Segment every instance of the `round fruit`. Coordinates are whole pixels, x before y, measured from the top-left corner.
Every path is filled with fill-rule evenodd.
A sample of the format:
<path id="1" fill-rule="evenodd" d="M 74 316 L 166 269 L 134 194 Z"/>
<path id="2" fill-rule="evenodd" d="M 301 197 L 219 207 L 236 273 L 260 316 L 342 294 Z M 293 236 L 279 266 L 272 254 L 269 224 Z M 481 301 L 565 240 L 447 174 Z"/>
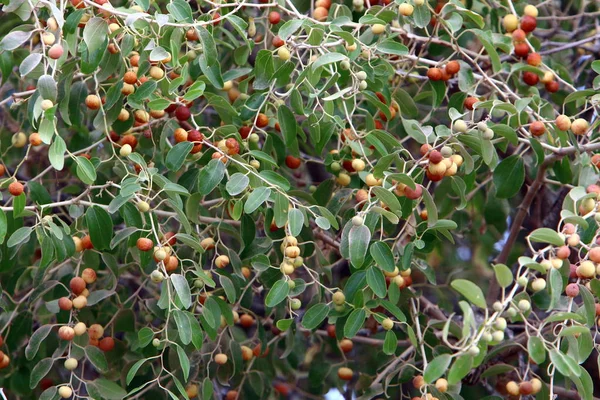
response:
<path id="1" fill-rule="evenodd" d="M 546 131 L 545 127 L 543 123 L 539 121 L 534 121 L 530 126 L 529 130 L 532 135 L 538 137 L 538 136 L 542 136 L 545 132 Z"/>
<path id="2" fill-rule="evenodd" d="M 208 250 L 214 249 L 215 245 L 215 243 L 214 239 L 210 238 L 204 238 L 200 243 L 201 246 L 205 251 Z"/>
<path id="3" fill-rule="evenodd" d="M 406 16 L 410 16 L 412 15 L 414 11 L 414 7 L 411 4 L 407 3 L 403 3 L 401 4 L 400 4 L 398 9 L 401 15 Z"/>
<path id="4" fill-rule="evenodd" d="M 520 394 L 519 385 L 514 381 L 509 381 L 506 385 L 506 390 L 508 393 L 509 394 L 513 396 L 517 396 Z"/>
<path id="5" fill-rule="evenodd" d="M 448 382 L 447 380 L 443 378 L 439 378 L 435 383 L 435 386 L 440 392 L 445 393 L 448 389 Z"/>
<path id="6" fill-rule="evenodd" d="M 537 23 L 536 18 L 528 15 L 525 15 L 521 20 L 520 27 L 523 31 L 527 33 L 531 32 L 535 30 L 537 26 Z"/>
<path id="7" fill-rule="evenodd" d="M 59 43 L 57 43 L 52 46 L 48 51 L 48 56 L 52 59 L 58 59 L 63 55 L 64 51 L 63 46 Z"/>
<path id="8" fill-rule="evenodd" d="M 350 381 L 352 379 L 353 375 L 353 371 L 349 368 L 345 367 L 342 367 L 338 369 L 338 377 L 342 380 Z"/>
<path id="9" fill-rule="evenodd" d="M 507 32 L 513 32 L 516 28 L 517 30 L 518 24 L 519 22 L 517 17 L 513 14 L 508 14 L 506 15 L 505 15 L 502 21 L 502 23 L 504 27 Z"/>
<path id="10" fill-rule="evenodd" d="M 104 328 L 99 324 L 93 324 L 89 327 L 88 332 L 88 334 L 91 340 L 92 339 L 99 340 L 104 334 Z"/>
<path id="11" fill-rule="evenodd" d="M 469 110 L 473 110 L 476 103 L 479 102 L 479 99 L 475 97 L 467 97 L 464 102 L 464 107 Z"/>
<path id="12" fill-rule="evenodd" d="M 295 157 L 291 155 L 287 155 L 285 159 L 286 166 L 291 169 L 296 169 L 300 167 L 302 159 Z"/>
<path id="13" fill-rule="evenodd" d="M 97 95 L 91 94 L 86 97 L 85 102 L 86 106 L 90 109 L 93 110 L 97 110 L 101 107 L 101 102 L 100 98 Z"/>
<path id="14" fill-rule="evenodd" d="M 97 274 L 94 270 L 90 268 L 87 268 L 82 271 L 82 278 L 86 284 L 91 284 L 95 282 L 97 278 Z"/>
<path id="15" fill-rule="evenodd" d="M 533 386 L 530 382 L 526 381 L 519 383 L 519 393 L 524 396 L 529 395 L 533 393 Z"/>
<path id="16" fill-rule="evenodd" d="M 152 66 L 149 71 L 149 74 L 153 79 L 158 80 L 162 79 L 163 78 L 165 74 L 164 70 L 157 66 Z"/>
<path id="17" fill-rule="evenodd" d="M 527 63 L 532 66 L 537 66 L 541 65 L 542 61 L 542 59 L 539 53 L 529 53 L 527 57 Z"/>
<path id="18" fill-rule="evenodd" d="M 99 341 L 98 347 L 103 351 L 106 352 L 110 351 L 114 348 L 115 344 L 114 339 L 111 337 L 106 337 Z"/>
<path id="19" fill-rule="evenodd" d="M 287 47 L 286 46 L 282 46 L 278 48 L 277 53 L 279 58 L 283 61 L 287 61 L 291 58 L 291 54 Z"/>
<path id="20" fill-rule="evenodd" d="M 422 194 L 423 188 L 421 185 L 417 184 L 415 189 L 414 190 L 408 186 L 405 187 L 404 192 L 405 196 L 409 199 L 411 200 L 415 200 L 420 198 Z"/>
<path id="21" fill-rule="evenodd" d="M 353 348 L 353 343 L 351 340 L 347 339 L 343 339 L 339 342 L 339 346 L 341 350 L 345 353 L 346 353 L 350 352 Z"/>
<path id="22" fill-rule="evenodd" d="M 51 100 L 47 99 L 44 99 L 40 104 L 41 109 L 44 111 L 51 109 L 53 106 L 54 108 L 54 104 Z"/>
<path id="23" fill-rule="evenodd" d="M 71 371 L 77 368 L 78 364 L 78 363 L 77 359 L 73 358 L 69 358 L 64 362 L 64 366 L 67 370 Z"/>
<path id="24" fill-rule="evenodd" d="M 575 135 L 581 135 L 585 134 L 588 130 L 589 128 L 589 124 L 586 120 L 582 118 L 578 118 L 572 122 L 571 127 L 570 127 L 572 131 Z"/>
<path id="25" fill-rule="evenodd" d="M 442 79 L 442 71 L 440 68 L 432 67 L 433 68 L 429 68 L 427 72 L 427 76 L 430 80 L 434 81 L 438 81 Z"/>
<path id="26" fill-rule="evenodd" d="M 129 144 L 124 144 L 120 149 L 119 153 L 122 157 L 126 157 L 130 155 L 132 152 L 132 146 Z"/>
<path id="27" fill-rule="evenodd" d="M 175 113 L 175 117 L 180 121 L 186 121 L 191 117 L 191 113 L 188 107 L 181 105 L 176 108 Z"/>
<path id="28" fill-rule="evenodd" d="M 530 16 L 534 18 L 537 18 L 539 13 L 537 8 L 533 5 L 529 4 L 524 7 L 524 14 L 528 16 Z"/>
<path id="29" fill-rule="evenodd" d="M 525 83 L 530 86 L 535 86 L 539 81 L 539 77 L 536 73 L 529 71 L 525 71 L 522 76 Z"/>
<path id="30" fill-rule="evenodd" d="M 556 119 L 555 123 L 557 128 L 562 131 L 568 131 L 571 127 L 571 122 L 570 118 L 565 115 L 559 115 Z"/>
<path id="31" fill-rule="evenodd" d="M 529 46 L 525 43 L 516 43 L 514 47 L 514 54 L 519 57 L 524 58 L 528 56 L 529 52 Z"/>
<path id="32" fill-rule="evenodd" d="M 559 89 L 559 83 L 556 81 L 551 81 L 546 83 L 545 84 L 545 88 L 548 92 L 553 93 L 557 92 Z"/>
<path id="33" fill-rule="evenodd" d="M 451 75 L 454 75 L 460 71 L 460 63 L 456 61 L 449 61 L 446 65 L 446 67 L 445 68 L 447 73 Z"/>
<path id="34" fill-rule="evenodd" d="M 324 7 L 316 7 L 313 12 L 313 17 L 318 21 L 324 21 L 327 19 L 328 15 L 328 9 Z"/>
<path id="35" fill-rule="evenodd" d="M 332 300 L 335 305 L 343 305 L 345 302 L 345 296 L 343 292 L 339 291 L 338 291 L 334 293 L 332 297 Z"/>
<path id="36" fill-rule="evenodd" d="M 70 283 L 70 287 L 72 291 L 75 295 L 77 295 L 81 294 L 86 287 L 86 283 L 83 278 L 79 277 L 75 277 L 71 279 Z"/>
<path id="37" fill-rule="evenodd" d="M 73 393 L 72 389 L 68 386 L 62 386 L 58 389 L 58 393 L 60 397 L 65 399 L 70 398 L 73 394 Z"/>
<path id="38" fill-rule="evenodd" d="M 215 260 L 215 266 L 218 268 L 224 268 L 228 265 L 230 261 L 228 256 L 224 255 L 219 255 Z"/>
<path id="39" fill-rule="evenodd" d="M 262 128 L 266 127 L 269 123 L 269 119 L 265 114 L 261 113 L 259 113 L 256 119 L 256 126 L 260 128 Z"/>
<path id="40" fill-rule="evenodd" d="M 19 182 L 12 182 L 9 186 L 8 188 L 9 192 L 12 196 L 20 196 L 24 191 L 24 185 Z"/>
<path id="41" fill-rule="evenodd" d="M 78 322 L 74 327 L 74 333 L 78 336 L 82 336 L 87 330 L 86 324 L 82 322 Z"/>
<path id="42" fill-rule="evenodd" d="M 281 19 L 281 17 L 279 13 L 275 11 L 271 11 L 268 16 L 268 18 L 269 22 L 273 25 L 275 25 L 279 23 Z"/>
<path id="43" fill-rule="evenodd" d="M 227 355 L 223 354 L 224 353 L 220 353 L 215 355 L 214 359 L 217 364 L 222 365 L 227 363 L 228 359 Z"/>
<path id="44" fill-rule="evenodd" d="M 425 385 L 425 383 L 424 379 L 422 375 L 418 375 L 414 377 L 412 381 L 413 387 L 416 389 L 420 389 L 424 387 Z"/>
<path id="45" fill-rule="evenodd" d="M 384 330 L 388 331 L 392 329 L 394 325 L 393 321 L 389 318 L 385 318 L 381 323 L 382 326 Z"/>
<path id="46" fill-rule="evenodd" d="M 377 35 L 385 32 L 385 25 L 381 24 L 373 24 L 371 27 L 371 29 L 372 33 Z"/>
<path id="47" fill-rule="evenodd" d="M 517 29 L 511 34 L 513 42 L 517 43 L 521 43 L 525 41 L 527 36 L 526 32 L 521 29 Z"/>
<path id="48" fill-rule="evenodd" d="M 58 334 L 60 339 L 63 340 L 70 341 L 74 338 L 75 334 L 74 329 L 70 327 L 66 326 L 63 326 L 59 328 Z"/>
<path id="49" fill-rule="evenodd" d="M 153 248 L 154 244 L 152 240 L 147 238 L 139 238 L 136 243 L 137 248 L 141 251 L 149 251 Z"/>
<path id="50" fill-rule="evenodd" d="M 567 286 L 565 290 L 565 294 L 569 297 L 573 298 L 579 295 L 579 285 L 576 283 L 572 283 L 568 285 Z"/>
<path id="51" fill-rule="evenodd" d="M 67 297 L 63 297 L 59 299 L 58 304 L 58 305 L 60 309 L 65 311 L 69 311 L 72 309 L 73 305 L 72 301 Z"/>

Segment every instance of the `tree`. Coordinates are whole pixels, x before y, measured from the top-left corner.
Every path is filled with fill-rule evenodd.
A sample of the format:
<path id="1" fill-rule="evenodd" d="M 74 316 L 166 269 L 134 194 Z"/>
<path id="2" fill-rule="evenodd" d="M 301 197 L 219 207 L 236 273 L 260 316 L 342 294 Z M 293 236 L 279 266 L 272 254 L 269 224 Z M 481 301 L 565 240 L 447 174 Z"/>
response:
<path id="1" fill-rule="evenodd" d="M 0 48 L 1 181 L 3 205 L 0 209 L 0 384 L 9 399 L 188 399 L 320 398 L 335 388 L 347 398 L 468 399 L 532 398 L 591 399 L 599 395 L 596 336 L 600 325 L 600 258 L 598 169 L 600 164 L 597 97 L 600 89 L 596 3 L 487 1 L 359 0 L 341 2 L 293 0 L 245 2 L 71 0 L 67 2 L 8 0 L 3 8 Z"/>

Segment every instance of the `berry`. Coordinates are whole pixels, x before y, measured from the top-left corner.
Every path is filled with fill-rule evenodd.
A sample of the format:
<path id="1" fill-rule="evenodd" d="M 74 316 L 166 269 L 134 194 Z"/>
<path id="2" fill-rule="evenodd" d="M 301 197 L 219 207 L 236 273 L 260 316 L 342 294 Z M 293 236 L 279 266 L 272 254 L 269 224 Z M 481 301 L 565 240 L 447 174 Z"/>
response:
<path id="1" fill-rule="evenodd" d="M 567 286 L 565 290 L 565 294 L 569 297 L 573 298 L 579 295 L 579 285 L 576 283 L 572 283 L 568 285 Z"/>
<path id="2" fill-rule="evenodd" d="M 535 137 L 542 136 L 545 132 L 545 127 L 543 123 L 539 121 L 534 121 L 530 126 L 529 130 L 532 135 L 533 136 L 537 136 Z"/>
<path id="3" fill-rule="evenodd" d="M 539 81 L 539 77 L 536 73 L 528 71 L 525 71 L 522 76 L 525 83 L 530 86 L 535 86 Z"/>
<path id="4" fill-rule="evenodd" d="M 385 32 L 385 25 L 381 24 L 373 24 L 371 27 L 371 29 L 372 33 L 377 35 Z"/>
<path id="5" fill-rule="evenodd" d="M 345 367 L 342 367 L 338 369 L 338 377 L 342 380 L 350 381 L 352 379 L 353 375 L 353 371 L 349 368 Z"/>
<path id="6" fill-rule="evenodd" d="M 575 135 L 581 135 L 585 134 L 588 130 L 589 128 L 589 124 L 586 120 L 582 118 L 578 118 L 572 122 L 571 127 L 570 127 L 572 131 Z"/>
<path id="7" fill-rule="evenodd" d="M 525 15 L 521 20 L 520 27 L 524 32 L 529 33 L 535 30 L 537 26 L 537 22 L 536 18 L 528 15 Z"/>
<path id="8" fill-rule="evenodd" d="M 442 79 L 442 71 L 440 68 L 432 67 L 433 68 L 429 68 L 427 72 L 427 76 L 430 80 L 434 81 L 438 81 Z"/>
<path id="9" fill-rule="evenodd" d="M 559 115 L 556 119 L 555 123 L 557 128 L 562 131 L 568 131 L 571 127 L 571 123 L 570 118 L 565 115 Z"/>
<path id="10" fill-rule="evenodd" d="M 141 251 L 150 251 L 153 247 L 154 245 L 152 240 L 147 238 L 139 238 L 136 243 L 137 248 Z"/>
<path id="11" fill-rule="evenodd" d="M 529 52 L 529 46 L 525 43 L 516 43 L 514 49 L 514 54 L 519 57 L 524 58 L 528 56 Z"/>
<path id="12" fill-rule="evenodd" d="M 548 92 L 550 93 L 554 93 L 558 91 L 559 89 L 559 83 L 556 81 L 552 81 L 545 83 L 545 87 Z"/>
<path id="13" fill-rule="evenodd" d="M 73 308 L 73 304 L 71 300 L 67 297 L 63 297 L 59 299 L 58 304 L 58 305 L 60 309 L 65 311 L 69 311 Z"/>
<path id="14" fill-rule="evenodd" d="M 527 63 L 532 66 L 537 66 L 541 65 L 542 61 L 540 54 L 536 53 L 529 53 L 527 57 Z"/>
<path id="15" fill-rule="evenodd" d="M 513 14 L 509 14 L 505 15 L 502 21 L 502 23 L 504 27 L 507 32 L 513 32 L 518 26 L 518 17 Z"/>
<path id="16" fill-rule="evenodd" d="M 106 352 L 110 351 L 114 348 L 115 344 L 114 339 L 111 337 L 106 337 L 99 341 L 98 347 L 103 351 Z"/>
<path id="17" fill-rule="evenodd" d="M 19 182 L 12 182 L 9 186 L 8 188 L 9 192 L 12 196 L 20 196 L 24 191 L 24 185 Z"/>
<path id="18" fill-rule="evenodd" d="M 58 59 L 63 55 L 64 51 L 63 46 L 59 43 L 57 43 L 52 46 L 48 51 L 48 56 L 52 59 Z"/>
<path id="19" fill-rule="evenodd" d="M 214 359 L 217 364 L 222 365 L 227 363 L 228 359 L 227 355 L 223 354 L 224 353 L 220 353 L 215 355 Z"/>
<path id="20" fill-rule="evenodd" d="M 83 278 L 79 277 L 75 277 L 71 279 L 70 283 L 70 287 L 72 291 L 75 295 L 80 295 L 86 287 L 86 283 Z"/>
<path id="21" fill-rule="evenodd" d="M 473 110 L 476 103 L 479 102 L 479 99 L 475 97 L 467 97 L 464 102 L 464 107 L 469 110 Z"/>
<path id="22" fill-rule="evenodd" d="M 100 98 L 96 95 L 92 94 L 86 97 L 85 102 L 86 106 L 90 109 L 93 110 L 97 110 L 101 107 L 101 102 Z"/>
<path id="23" fill-rule="evenodd" d="M 451 61 L 447 63 L 445 69 L 448 74 L 453 75 L 454 75 L 460 71 L 460 64 L 456 61 Z"/>
<path id="24" fill-rule="evenodd" d="M 67 326 L 63 326 L 59 328 L 58 334 L 60 339 L 63 340 L 70 341 L 74 339 L 75 333 L 73 328 Z"/>
<path id="25" fill-rule="evenodd" d="M 280 22 L 281 18 L 280 14 L 279 13 L 275 11 L 271 11 L 268 16 L 268 18 L 269 22 L 273 25 L 277 25 Z"/>
<path id="26" fill-rule="evenodd" d="M 293 156 L 292 155 L 288 155 L 285 159 L 285 162 L 288 168 L 292 169 L 296 169 L 300 167 L 301 163 L 301 159 Z"/>
<path id="27" fill-rule="evenodd" d="M 175 111 L 175 117 L 180 121 L 186 121 L 191 117 L 191 113 L 188 107 L 181 105 L 180 107 L 179 105 Z"/>
<path id="28" fill-rule="evenodd" d="M 328 9 L 324 7 L 316 7 L 313 12 L 313 16 L 316 20 L 320 21 L 324 21 L 327 19 L 328 15 Z"/>
<path id="29" fill-rule="evenodd" d="M 525 41 L 527 36 L 526 32 L 521 29 L 516 29 L 512 34 L 512 40 L 516 43 L 520 43 Z"/>
<path id="30" fill-rule="evenodd" d="M 94 270 L 90 268 L 87 268 L 82 271 L 82 278 L 85 282 L 87 284 L 91 284 L 95 282 L 97 278 L 97 274 Z"/>
<path id="31" fill-rule="evenodd" d="M 256 119 L 256 126 L 260 128 L 263 128 L 267 126 L 269 122 L 269 118 L 264 114 L 263 113 L 259 113 Z"/>

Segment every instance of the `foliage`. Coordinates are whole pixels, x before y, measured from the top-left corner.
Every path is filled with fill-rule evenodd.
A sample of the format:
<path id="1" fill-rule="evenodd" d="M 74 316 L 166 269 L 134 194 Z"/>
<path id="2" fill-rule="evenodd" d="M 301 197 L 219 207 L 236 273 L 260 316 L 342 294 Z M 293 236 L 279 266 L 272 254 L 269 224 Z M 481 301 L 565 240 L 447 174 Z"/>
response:
<path id="1" fill-rule="evenodd" d="M 600 314 L 598 179 L 598 76 L 597 3 L 543 2 L 537 7 L 513 0 L 465 1 L 384 0 L 236 2 L 84 0 L 52 1 L 6 0 L 0 17 L 1 129 L 0 285 L 0 384 L 9 399 L 319 398 L 335 387 L 348 398 L 426 398 L 449 399 L 527 397 L 592 399 L 600 372 L 593 355 Z"/>

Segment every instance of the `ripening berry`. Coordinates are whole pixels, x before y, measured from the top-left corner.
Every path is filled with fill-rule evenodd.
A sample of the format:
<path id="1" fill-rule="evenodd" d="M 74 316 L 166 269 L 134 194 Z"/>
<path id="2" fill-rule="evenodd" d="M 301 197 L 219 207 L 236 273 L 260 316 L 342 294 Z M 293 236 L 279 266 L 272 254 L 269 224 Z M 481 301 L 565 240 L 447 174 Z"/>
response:
<path id="1" fill-rule="evenodd" d="M 260 128 L 262 128 L 266 127 L 269 123 L 269 119 L 265 114 L 261 113 L 259 113 L 256 119 L 256 126 Z"/>
<path id="2" fill-rule="evenodd" d="M 114 348 L 115 344 L 114 339 L 111 337 L 106 337 L 99 341 L 98 346 L 102 351 L 106 352 L 110 351 Z"/>
<path id="3" fill-rule="evenodd" d="M 442 79 L 442 71 L 441 69 L 436 67 L 431 67 L 433 68 L 429 68 L 427 72 L 427 76 L 430 80 L 434 81 L 438 81 Z"/>
<path id="4" fill-rule="evenodd" d="M 545 89 L 550 93 L 554 93 L 558 91 L 559 89 L 559 83 L 556 81 L 551 81 L 546 83 L 545 84 Z"/>
<path id="5" fill-rule="evenodd" d="M 513 14 L 509 14 L 505 15 L 502 21 L 504 28 L 507 32 L 513 32 L 516 28 L 517 30 L 518 24 L 519 22 L 517 17 Z"/>
<path id="6" fill-rule="evenodd" d="M 537 67 L 537 66 L 541 65 L 542 61 L 542 59 L 539 53 L 529 53 L 527 57 L 527 62 L 529 65 Z"/>
<path id="7" fill-rule="evenodd" d="M 532 394 L 537 394 L 542 388 L 542 383 L 539 379 L 535 378 L 534 378 L 530 380 L 530 382 L 532 386 Z"/>
<path id="8" fill-rule="evenodd" d="M 566 286 L 565 293 L 567 296 L 573 298 L 579 295 L 579 285 L 576 283 L 571 283 Z"/>
<path id="9" fill-rule="evenodd" d="M 97 95 L 91 94 L 86 97 L 85 102 L 86 106 L 90 109 L 93 110 L 97 110 L 101 107 L 101 102 L 100 98 Z"/>
<path id="10" fill-rule="evenodd" d="M 150 251 L 153 247 L 154 245 L 152 240 L 148 238 L 139 238 L 136 243 L 137 248 L 141 251 Z"/>
<path id="11" fill-rule="evenodd" d="M 345 367 L 342 367 L 338 369 L 338 377 L 342 380 L 350 381 L 352 379 L 353 375 L 353 371 L 349 368 Z"/>
<path id="12" fill-rule="evenodd" d="M 410 16 L 412 15 L 414 11 L 414 7 L 411 4 L 407 3 L 403 3 L 399 5 L 398 9 L 400 14 L 406 17 Z"/>
<path id="13" fill-rule="evenodd" d="M 90 268 L 87 268 L 82 271 L 82 278 L 85 282 L 87 284 L 91 284 L 95 282 L 97 278 L 97 274 L 96 274 L 95 270 L 94 270 Z"/>
<path id="14" fill-rule="evenodd" d="M 385 32 L 385 25 L 381 24 L 373 24 L 371 27 L 371 29 L 372 33 L 377 35 Z"/>
<path id="15" fill-rule="evenodd" d="M 20 196 L 24 191 L 24 185 L 19 182 L 12 182 L 9 186 L 8 188 L 9 192 L 12 196 Z"/>
<path id="16" fill-rule="evenodd" d="M 345 296 L 343 292 L 342 291 L 338 291 L 334 293 L 332 297 L 332 300 L 335 305 L 343 305 L 345 302 Z"/>
<path id="17" fill-rule="evenodd" d="M 337 183 L 342 186 L 347 186 L 349 185 L 351 181 L 351 177 L 347 174 L 345 173 L 341 173 L 337 176 L 336 181 Z"/>
<path id="18" fill-rule="evenodd" d="M 339 346 L 341 350 L 345 353 L 346 353 L 350 352 L 353 348 L 353 343 L 351 340 L 347 339 L 343 339 L 339 342 Z"/>
<path id="19" fill-rule="evenodd" d="M 74 339 L 75 333 L 73 329 L 73 328 L 67 326 L 63 326 L 59 328 L 58 334 L 60 339 L 63 340 L 70 341 Z"/>
<path id="20" fill-rule="evenodd" d="M 276 11 L 271 11 L 268 16 L 269 23 L 273 24 L 271 25 L 276 25 L 280 22 L 281 18 L 280 14 Z"/>
<path id="21" fill-rule="evenodd" d="M 60 309 L 65 311 L 69 311 L 73 308 L 73 304 L 71 300 L 67 297 L 61 297 L 58 301 L 58 305 Z"/>
<path id="22" fill-rule="evenodd" d="M 215 355 L 214 360 L 217 364 L 222 365 L 227 363 L 228 359 L 227 355 L 223 354 L 224 353 L 220 353 Z"/>
<path id="23" fill-rule="evenodd" d="M 313 12 L 313 17 L 318 21 L 324 21 L 327 19 L 328 15 L 328 9 L 324 7 L 316 7 Z"/>
<path id="24" fill-rule="evenodd" d="M 479 99 L 475 97 L 467 97 L 464 102 L 464 107 L 469 110 L 473 110 L 476 103 L 479 102 Z"/>
<path id="25" fill-rule="evenodd" d="M 520 43 L 525 42 L 527 36 L 526 32 L 521 29 L 516 29 L 512 34 L 511 36 L 514 43 Z"/>
<path id="26" fill-rule="evenodd" d="M 370 187 L 377 186 L 381 186 L 384 180 L 375 178 L 373 174 L 371 173 L 365 177 L 365 183 Z"/>
<path id="27" fill-rule="evenodd" d="M 75 295 L 77 295 L 81 294 L 86 287 L 86 283 L 83 278 L 79 277 L 75 277 L 71 279 L 70 283 L 70 287 L 72 291 Z"/>
<path id="28" fill-rule="evenodd" d="M 506 390 L 508 393 L 509 394 L 514 396 L 518 396 L 520 392 L 519 390 L 519 386 L 516 381 L 511 381 L 506 384 Z"/>
<path id="29" fill-rule="evenodd" d="M 572 132 L 576 135 L 583 135 L 587 132 L 589 128 L 589 124 L 586 120 L 582 118 L 578 118 L 572 122 L 571 127 L 570 127 Z"/>
<path id="30" fill-rule="evenodd" d="M 163 69 L 157 66 L 152 66 L 149 71 L 149 74 L 153 79 L 158 80 L 162 79 L 164 77 L 165 73 Z"/>
<path id="31" fill-rule="evenodd" d="M 527 33 L 531 32 L 535 30 L 537 26 L 537 23 L 536 18 L 528 15 L 526 15 L 521 19 L 520 28 Z"/>
<path id="32" fill-rule="evenodd" d="M 420 389 L 424 387 L 425 385 L 425 383 L 424 379 L 422 375 L 418 375 L 414 377 L 412 381 L 413 387 L 416 389 Z"/>
<path id="33" fill-rule="evenodd" d="M 58 59 L 63 55 L 64 51 L 64 50 L 63 46 L 59 43 L 52 45 L 52 47 L 48 50 L 48 57 L 52 59 Z"/>
<path id="34" fill-rule="evenodd" d="M 276 48 L 278 48 L 284 45 L 285 43 L 279 36 L 275 36 L 272 40 L 272 45 Z"/>
<path id="35" fill-rule="evenodd" d="M 77 368 L 78 364 L 78 363 L 77 359 L 73 358 L 67 358 L 69 359 L 65 360 L 64 365 L 65 369 L 71 371 Z"/>
<path id="36" fill-rule="evenodd" d="M 559 115 L 556 119 L 555 123 L 557 128 L 562 131 L 568 131 L 571 127 L 571 121 L 569 117 L 565 115 Z"/>
<path id="37" fill-rule="evenodd" d="M 215 245 L 215 241 L 211 238 L 204 238 L 200 243 L 201 247 L 206 251 L 209 250 L 214 249 Z"/>
<path id="38" fill-rule="evenodd" d="M 529 52 L 529 46 L 525 43 L 516 43 L 514 47 L 514 54 L 519 57 L 524 58 L 528 56 Z"/>
<path id="39" fill-rule="evenodd" d="M 576 269 L 576 273 L 578 277 L 585 279 L 590 279 L 595 277 L 596 273 L 596 267 L 592 261 L 584 261 L 580 263 L 580 264 Z"/>
<path id="40" fill-rule="evenodd" d="M 417 184 L 415 189 L 414 190 L 408 186 L 405 187 L 404 192 L 406 197 L 411 200 L 415 200 L 420 198 L 422 194 L 423 188 L 421 185 Z"/>
<path id="41" fill-rule="evenodd" d="M 537 8 L 533 5 L 529 4 L 524 7 L 524 14 L 531 17 L 536 18 L 537 18 L 539 13 Z"/>
<path id="42" fill-rule="evenodd" d="M 532 136 L 538 137 L 543 135 L 546 131 L 545 126 L 542 122 L 538 121 L 534 121 L 530 126 L 529 130 Z"/>
<path id="43" fill-rule="evenodd" d="M 292 155 L 288 155 L 287 157 L 286 155 L 285 162 L 286 166 L 291 169 L 296 169 L 300 167 L 301 163 L 301 159 L 293 156 Z"/>
<path id="44" fill-rule="evenodd" d="M 448 389 L 448 382 L 447 380 L 443 378 L 439 378 L 435 383 L 435 386 L 440 392 L 445 393 Z"/>
<path id="45" fill-rule="evenodd" d="M 228 265 L 230 261 L 228 256 L 224 255 L 219 255 L 215 260 L 215 266 L 218 268 L 224 268 Z"/>
<path id="46" fill-rule="evenodd" d="M 283 61 L 287 61 L 291 58 L 291 54 L 287 47 L 286 46 L 282 46 L 278 48 L 277 53 L 279 58 Z"/>

